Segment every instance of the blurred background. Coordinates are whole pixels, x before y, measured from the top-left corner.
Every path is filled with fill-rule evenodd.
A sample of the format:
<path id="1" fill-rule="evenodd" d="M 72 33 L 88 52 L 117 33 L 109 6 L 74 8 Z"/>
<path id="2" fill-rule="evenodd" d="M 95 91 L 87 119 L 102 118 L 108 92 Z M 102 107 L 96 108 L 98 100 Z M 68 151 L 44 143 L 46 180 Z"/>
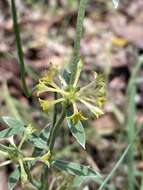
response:
<path id="1" fill-rule="evenodd" d="M 84 21 L 84 35 L 81 44 L 81 56 L 85 64 L 81 79 L 81 83 L 85 84 L 90 78 L 92 71 L 103 72 L 107 75 L 107 100 L 104 108 L 105 114 L 97 120 L 91 116 L 89 121 L 84 124 L 86 132 L 87 141 L 86 146 L 86 152 L 77 144 L 65 125 L 62 129 L 56 143 L 56 156 L 62 158 L 89 165 L 94 169 L 99 168 L 102 174 L 107 176 L 120 158 L 123 152 L 130 142 L 135 138 L 134 146 L 128 153 L 122 163 L 109 181 L 105 189 L 114 190 L 143 190 L 143 151 L 142 147 L 143 143 L 143 132 L 141 128 L 135 137 L 136 132 L 143 122 L 143 68 L 141 67 L 138 73 L 136 83 L 137 90 L 136 95 L 132 97 L 131 93 L 127 97 L 127 88 L 134 69 L 137 66 L 139 57 L 143 55 L 143 0 L 121 0 L 118 9 L 114 9 L 113 5 L 111 0 L 90 0 L 86 10 L 86 17 Z M 36 85 L 40 76 L 49 68 L 50 62 L 61 68 L 69 62 L 73 48 L 73 42 L 75 35 L 76 20 L 79 0 L 16 0 L 16 4 L 17 8 L 25 61 L 27 72 L 27 78 L 28 86 L 32 88 Z M 52 114 L 43 114 L 35 97 L 27 99 L 22 92 L 19 68 L 17 60 L 16 45 L 9 2 L 8 0 L 0 0 L 0 109 L 0 116 L 12 116 L 32 123 L 40 129 L 52 120 Z M 54 171 L 50 180 L 54 182 L 53 189 L 57 189 L 61 185 L 59 189 L 68 190 L 77 189 L 96 190 L 99 186 L 93 181 L 85 181 L 80 188 L 71 188 L 68 175 Z M 0 170 L 0 190 L 7 190 L 7 178 L 9 174 L 13 169 L 13 165 Z M 135 104 L 136 110 L 131 112 Z M 29 152 L 33 151 L 29 147 Z M 15 189 L 20 190 L 20 186 Z"/>

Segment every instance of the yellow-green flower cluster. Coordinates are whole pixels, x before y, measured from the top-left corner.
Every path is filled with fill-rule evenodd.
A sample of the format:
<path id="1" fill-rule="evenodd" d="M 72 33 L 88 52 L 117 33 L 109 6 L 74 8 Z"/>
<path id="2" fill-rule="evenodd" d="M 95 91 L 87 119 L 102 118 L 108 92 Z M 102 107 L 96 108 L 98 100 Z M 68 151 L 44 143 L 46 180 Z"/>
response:
<path id="1" fill-rule="evenodd" d="M 101 75 L 96 74 L 98 73 L 94 73 L 94 81 L 85 86 L 81 88 L 77 86 L 82 66 L 82 62 L 80 61 L 78 65 L 78 69 L 77 71 L 75 80 L 73 84 L 68 84 L 65 80 L 55 68 L 51 68 L 48 72 L 46 76 L 45 76 L 39 80 L 39 84 L 37 86 L 37 94 L 39 97 L 41 93 L 50 92 L 54 92 L 58 93 L 58 97 L 60 97 L 56 100 L 47 100 L 39 98 L 40 106 L 42 107 L 43 111 L 47 111 L 53 106 L 56 104 L 60 103 L 64 103 L 66 105 L 72 105 L 73 111 L 72 115 L 67 118 L 71 119 L 73 123 L 77 123 L 80 120 L 86 120 L 87 118 L 83 115 L 82 111 L 78 111 L 78 104 L 81 103 L 85 105 L 97 118 L 101 115 L 103 114 L 102 107 L 105 101 L 105 94 L 106 94 L 104 77 Z M 56 80 L 55 80 L 58 75 L 60 83 L 61 84 L 57 84 Z"/>

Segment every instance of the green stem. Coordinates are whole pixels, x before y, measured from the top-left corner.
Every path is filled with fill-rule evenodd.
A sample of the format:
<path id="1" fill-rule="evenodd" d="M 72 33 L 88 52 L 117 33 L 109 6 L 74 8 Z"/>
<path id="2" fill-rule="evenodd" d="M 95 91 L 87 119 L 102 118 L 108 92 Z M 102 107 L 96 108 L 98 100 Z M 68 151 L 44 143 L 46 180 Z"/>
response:
<path id="1" fill-rule="evenodd" d="M 17 51 L 18 54 L 20 67 L 21 77 L 22 84 L 25 95 L 28 97 L 30 96 L 30 93 L 29 93 L 25 78 L 26 70 L 25 72 L 24 57 L 22 47 L 21 39 L 20 37 L 20 33 L 17 20 L 17 15 L 15 3 L 15 0 L 11 0 L 11 7 L 13 22 L 13 26 L 15 34 L 16 39 Z"/>
<path id="2" fill-rule="evenodd" d="M 132 73 L 128 86 L 127 90 L 127 94 L 129 105 L 128 111 L 127 126 L 128 142 L 130 143 L 135 139 L 136 131 L 135 121 L 136 111 L 136 105 L 135 98 L 137 90 L 136 81 L 137 75 L 140 69 L 143 64 L 143 56 L 140 56 L 138 62 L 132 72 Z M 128 153 L 128 182 L 129 188 L 130 190 L 134 190 L 135 188 L 135 174 L 134 170 L 135 170 L 134 166 L 135 148 L 134 144 L 133 143 Z"/>
<path id="3" fill-rule="evenodd" d="M 136 91 L 136 87 L 134 82 L 132 85 L 132 89 L 131 87 L 130 92 L 131 93 L 129 97 L 129 109 L 127 125 L 128 141 L 130 143 L 132 142 L 135 137 L 136 130 L 135 127 L 135 122 L 136 108 L 135 99 Z M 135 148 L 134 144 L 132 144 L 128 153 L 128 176 L 129 188 L 130 190 L 134 190 L 135 188 L 135 176 L 134 169 L 135 171 L 134 164 Z"/>
<path id="4" fill-rule="evenodd" d="M 31 174 L 27 163 L 25 163 L 24 166 L 26 172 L 29 180 L 31 184 L 35 187 L 40 190 L 41 185 L 38 181 L 34 180 Z"/>
<path id="5" fill-rule="evenodd" d="M 53 126 L 54 126 L 57 120 L 57 105 L 56 103 L 54 107 L 53 120 Z M 55 91 L 54 95 L 54 99 L 57 100 L 58 96 L 57 98 L 57 93 Z"/>
<path id="6" fill-rule="evenodd" d="M 25 141 L 26 137 L 26 133 L 24 133 L 22 138 L 19 144 L 18 148 L 20 151 Z"/>
<path id="7" fill-rule="evenodd" d="M 62 112 L 60 116 L 59 120 L 57 120 L 57 121 L 53 127 L 52 127 L 49 140 L 49 146 L 51 153 L 52 154 L 55 141 L 55 140 L 57 136 L 57 134 L 59 130 L 60 126 L 62 123 L 65 117 L 65 107 L 63 106 Z"/>
<path id="8" fill-rule="evenodd" d="M 41 186 L 41 190 L 48 190 L 49 188 L 48 179 L 49 173 L 49 169 L 46 165 L 45 167 L 44 165 L 43 170 L 41 177 L 41 183 L 42 181 Z"/>
<path id="9" fill-rule="evenodd" d="M 83 26 L 83 23 L 85 15 L 85 11 L 88 0 L 80 0 L 79 8 L 78 13 L 77 22 L 76 31 L 76 35 L 74 44 L 74 48 L 73 55 L 71 61 L 70 67 L 71 75 L 70 84 L 73 84 L 75 79 L 75 75 L 77 70 L 77 65 L 80 59 L 80 45 L 83 29 L 82 30 Z"/>
<path id="10" fill-rule="evenodd" d="M 41 176 L 42 185 L 41 189 L 46 190 L 48 190 L 48 187 L 49 183 L 48 185 L 47 180 L 44 179 L 48 179 L 49 173 L 49 168 L 46 166 L 43 167 L 43 172 Z M 57 114 L 58 114 L 57 110 L 57 106 L 55 103 L 53 114 L 53 120 L 52 127 L 54 127 L 56 123 L 57 119 Z M 57 94 L 55 91 L 54 95 L 54 99 L 57 100 L 58 96 L 57 98 Z"/>
<path id="11" fill-rule="evenodd" d="M 51 154 L 52 154 L 55 142 L 55 140 L 57 136 L 59 129 L 65 117 L 65 107 L 63 106 L 62 112 L 58 120 L 57 119 L 57 110 L 55 110 L 56 112 L 56 118 L 54 115 L 53 121 L 53 125 L 51 130 L 48 144 Z M 44 166 L 43 173 L 41 177 L 42 185 L 41 189 L 44 190 L 48 190 L 48 185 L 47 180 L 44 179 L 48 179 L 49 172 L 49 168 L 46 166 Z"/>

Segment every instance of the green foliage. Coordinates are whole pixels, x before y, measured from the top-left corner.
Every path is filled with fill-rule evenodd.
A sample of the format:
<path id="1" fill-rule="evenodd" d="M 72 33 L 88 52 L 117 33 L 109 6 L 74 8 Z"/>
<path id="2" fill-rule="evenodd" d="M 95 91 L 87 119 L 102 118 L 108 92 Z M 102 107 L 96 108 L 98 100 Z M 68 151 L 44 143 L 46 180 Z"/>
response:
<path id="1" fill-rule="evenodd" d="M 25 124 L 22 122 L 14 118 L 5 116 L 0 118 L 0 122 L 8 127 L 13 128 L 15 127 L 20 128 L 24 128 Z"/>
<path id="2" fill-rule="evenodd" d="M 101 115 L 103 114 L 102 107 L 105 101 L 105 96 L 106 94 L 104 78 L 102 75 L 98 75 L 94 72 L 94 81 L 83 87 L 79 87 L 78 84 L 83 64 L 84 63 L 80 60 L 77 64 L 77 70 L 75 74 L 75 79 L 73 83 L 74 84 L 67 83 L 68 79 L 68 75 L 65 76 L 66 78 L 60 74 L 60 72 L 56 70 L 57 69 L 51 66 L 51 67 L 47 74 L 39 80 L 39 83 L 36 88 L 37 90 L 37 94 L 38 98 L 42 93 L 50 93 L 48 92 L 54 93 L 52 92 L 57 93 L 57 94 L 59 98 L 53 100 L 43 99 L 39 98 L 39 103 L 43 110 L 47 112 L 50 111 L 51 107 L 52 107 L 57 104 L 62 104 L 65 109 L 67 117 L 66 117 L 69 128 L 73 135 L 83 148 L 85 148 L 85 134 L 84 129 L 81 122 L 82 120 L 86 120 L 89 118 L 86 118 L 82 112 L 82 110 L 79 110 L 78 105 L 82 104 L 90 110 L 97 118 Z M 57 78 L 59 82 L 60 80 L 60 84 L 57 84 Z M 52 150 L 53 148 L 53 142 L 52 144 Z M 51 132 L 54 133 L 56 132 Z"/>
<path id="3" fill-rule="evenodd" d="M 79 121 L 74 125 L 72 121 L 69 119 L 67 119 L 68 126 L 72 134 L 76 139 L 79 144 L 85 149 L 85 132 L 82 124 L 81 121 Z"/>
<path id="4" fill-rule="evenodd" d="M 20 172 L 18 168 L 16 168 L 10 175 L 8 179 L 8 190 L 13 190 L 18 182 L 20 177 Z"/>
<path id="5" fill-rule="evenodd" d="M 36 148 L 43 149 L 47 150 L 48 148 L 47 144 L 50 134 L 50 127 L 48 126 L 46 126 L 40 133 L 39 135 L 35 134 L 33 134 L 29 140 L 32 144 L 33 143 Z"/>
<path id="6" fill-rule="evenodd" d="M 93 177 L 98 178 L 96 179 L 102 178 L 100 174 L 96 171 L 94 171 L 87 166 L 86 166 L 79 164 L 71 162 L 60 160 L 55 160 L 50 163 L 58 169 L 66 172 L 72 175 L 82 176 Z"/>
<path id="7" fill-rule="evenodd" d="M 20 35 L 19 26 L 18 28 L 17 13 L 15 4 L 15 0 L 11 0 L 11 6 L 12 14 L 13 22 L 13 26 L 15 34 L 16 39 L 17 51 L 18 56 L 19 60 L 20 69 L 21 75 L 21 79 L 24 92 L 27 97 L 31 95 L 30 94 L 26 83 L 25 76 L 26 72 L 25 70 L 24 57 L 23 53 L 21 40 Z"/>
<path id="8" fill-rule="evenodd" d="M 138 73 L 140 69 L 143 64 L 143 57 L 139 57 L 138 62 L 134 68 L 133 69 L 131 77 L 129 83 L 127 91 L 128 102 L 128 114 L 127 123 L 127 127 L 128 143 L 132 143 L 136 136 L 136 123 L 135 125 L 136 108 L 135 95 L 136 97 L 137 88 L 136 79 L 138 75 Z M 135 170 L 133 162 L 134 162 L 135 152 L 135 147 L 133 143 L 128 153 L 128 182 L 129 188 L 130 190 L 134 190 L 135 188 Z"/>
<path id="9" fill-rule="evenodd" d="M 23 122 L 22 124 L 22 122 L 11 117 L 8 117 L 4 116 L 6 117 L 1 117 L 0 119 L 0 123 L 1 123 L 7 126 L 8 127 L 10 128 L 6 129 L 5 129 L 1 131 L 0 132 L 0 138 L 7 138 L 14 135 L 20 134 L 25 130 L 25 126 Z"/>

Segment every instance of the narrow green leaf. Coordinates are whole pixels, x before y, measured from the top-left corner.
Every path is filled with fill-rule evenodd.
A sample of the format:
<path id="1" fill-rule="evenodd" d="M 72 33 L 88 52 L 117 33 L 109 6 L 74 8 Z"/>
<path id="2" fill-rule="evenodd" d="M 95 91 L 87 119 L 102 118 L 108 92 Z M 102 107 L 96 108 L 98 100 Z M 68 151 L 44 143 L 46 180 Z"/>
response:
<path id="1" fill-rule="evenodd" d="M 14 135 L 20 134 L 25 130 L 20 129 L 22 128 L 15 127 L 14 128 L 10 128 L 0 131 L 0 138 L 7 138 Z"/>
<path id="2" fill-rule="evenodd" d="M 76 35 L 74 43 L 74 49 L 72 57 L 70 64 L 71 77 L 70 78 L 70 84 L 73 84 L 74 83 L 77 69 L 79 60 L 80 60 L 80 44 L 83 32 L 83 23 L 85 15 L 85 11 L 88 1 L 89 0 L 80 0 L 78 14 L 77 20 L 76 31 Z"/>
<path id="3" fill-rule="evenodd" d="M 85 149 L 85 144 L 86 140 L 85 133 L 82 123 L 79 121 L 75 124 L 74 125 L 70 119 L 67 119 L 68 126 L 72 134 L 76 139 L 79 144 Z"/>
<path id="4" fill-rule="evenodd" d="M 42 130 L 39 136 L 39 139 L 40 137 L 43 141 L 47 142 L 49 138 L 50 134 L 50 126 L 49 125 L 47 126 L 43 129 Z"/>
<path id="5" fill-rule="evenodd" d="M 29 142 L 33 144 L 36 148 L 43 149 L 47 149 L 47 143 L 41 139 L 37 136 L 36 135 L 32 135 L 29 140 Z"/>
<path id="6" fill-rule="evenodd" d="M 41 132 L 39 135 L 40 136 L 38 136 L 34 134 L 33 134 L 29 140 L 30 142 L 34 144 L 34 146 L 40 149 L 46 149 L 46 151 L 48 147 L 47 144 L 49 138 L 50 132 L 50 127 L 48 126 L 46 126 Z"/>
<path id="7" fill-rule="evenodd" d="M 5 130 L 0 131 L 0 138 L 7 138 L 13 135 L 20 134 L 25 130 L 25 126 L 23 122 L 22 124 L 22 122 L 15 119 L 11 117 L 8 117 L 4 116 L 6 117 L 1 117 L 0 119 L 0 123 L 3 123 L 1 124 L 8 126 L 6 127 L 10 127 L 7 129 L 3 129 Z"/>
<path id="8" fill-rule="evenodd" d="M 143 64 L 143 56 L 140 56 L 138 59 L 138 61 L 134 68 L 133 68 L 129 83 L 128 84 L 127 90 L 128 104 L 128 111 L 127 124 L 127 128 L 128 142 L 131 143 L 132 143 L 136 136 L 136 127 L 135 123 L 136 113 L 136 104 L 135 99 L 137 91 L 137 87 L 135 82 L 138 75 L 138 73 L 141 68 Z M 128 182 L 129 188 L 130 190 L 134 190 L 135 186 L 135 171 L 134 164 L 135 150 L 135 146 L 136 145 L 132 144 L 130 149 L 128 153 Z"/>
<path id="9" fill-rule="evenodd" d="M 25 124 L 22 122 L 12 117 L 4 116 L 5 117 L 0 117 L 0 123 L 1 123 L 7 126 L 7 127 L 14 128 L 14 127 L 25 128 Z"/>
<path id="10" fill-rule="evenodd" d="M 101 178 L 101 176 L 97 171 L 93 171 L 89 166 L 85 166 L 80 164 L 67 161 L 59 160 L 53 160 L 52 163 L 52 165 L 56 167 L 58 169 L 66 172 L 72 175 L 82 176 L 86 176 L 91 177 Z"/>
<path id="11" fill-rule="evenodd" d="M 19 28 L 17 18 L 17 12 L 15 2 L 15 0 L 11 0 L 11 7 L 13 22 L 13 26 L 15 34 L 16 39 L 17 51 L 18 56 L 19 60 L 20 69 L 21 75 L 21 79 L 24 92 L 27 97 L 31 96 L 30 95 L 30 93 L 29 93 L 25 78 L 26 71 L 25 70 L 24 57 L 22 48 L 22 44 L 21 41 Z"/>
<path id="12" fill-rule="evenodd" d="M 128 146 L 124 151 L 122 155 L 111 171 L 104 180 L 100 187 L 99 186 L 98 190 L 102 190 L 105 186 L 115 173 L 116 171 L 119 167 L 122 162 L 127 154 L 131 146 L 131 144 L 128 145 Z"/>
<path id="13" fill-rule="evenodd" d="M 16 168 L 11 174 L 8 179 L 8 190 L 13 190 L 17 183 L 20 177 L 20 173 L 18 168 Z"/>

